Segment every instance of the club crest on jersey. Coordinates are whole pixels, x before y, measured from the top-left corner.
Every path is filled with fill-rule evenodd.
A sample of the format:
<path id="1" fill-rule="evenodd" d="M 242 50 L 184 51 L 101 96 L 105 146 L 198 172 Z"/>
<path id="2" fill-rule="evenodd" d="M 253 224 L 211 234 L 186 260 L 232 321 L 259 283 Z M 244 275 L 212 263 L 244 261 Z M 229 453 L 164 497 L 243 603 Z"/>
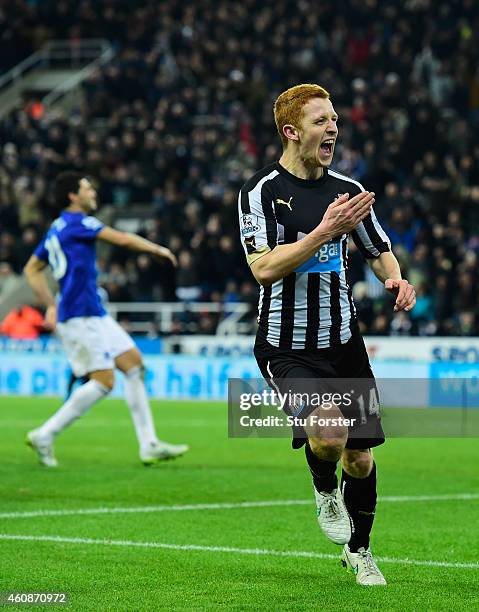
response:
<path id="1" fill-rule="evenodd" d="M 260 229 L 257 215 L 251 214 L 242 214 L 242 223 L 243 227 L 241 230 L 241 234 L 245 237 L 251 237 L 257 233 Z"/>

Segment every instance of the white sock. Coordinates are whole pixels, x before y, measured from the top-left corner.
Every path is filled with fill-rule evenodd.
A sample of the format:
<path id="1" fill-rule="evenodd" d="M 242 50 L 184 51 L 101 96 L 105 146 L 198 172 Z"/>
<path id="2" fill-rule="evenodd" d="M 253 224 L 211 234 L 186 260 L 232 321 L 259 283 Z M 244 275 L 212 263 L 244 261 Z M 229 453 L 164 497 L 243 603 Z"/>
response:
<path id="1" fill-rule="evenodd" d="M 50 441 L 57 435 L 85 413 L 90 407 L 100 399 L 109 393 L 109 389 L 93 379 L 75 389 L 70 397 L 60 409 L 37 430 L 39 437 Z"/>
<path id="2" fill-rule="evenodd" d="M 134 367 L 125 374 L 125 397 L 130 410 L 135 430 L 140 448 L 140 450 L 148 449 L 152 445 L 158 442 L 149 402 L 140 367 Z"/>

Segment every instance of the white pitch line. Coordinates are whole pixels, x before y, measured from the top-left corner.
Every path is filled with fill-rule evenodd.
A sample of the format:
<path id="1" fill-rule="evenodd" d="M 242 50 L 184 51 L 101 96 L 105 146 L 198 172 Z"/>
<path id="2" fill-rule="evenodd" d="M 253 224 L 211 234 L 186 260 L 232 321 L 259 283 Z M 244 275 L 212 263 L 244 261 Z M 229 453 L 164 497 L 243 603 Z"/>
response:
<path id="1" fill-rule="evenodd" d="M 132 507 L 106 507 L 53 510 L 41 510 L 21 512 L 8 512 L 0 513 L 0 519 L 7 519 L 41 517 L 83 515 L 118 514 L 141 513 L 155 513 L 171 511 L 188 511 L 219 510 L 250 508 L 279 507 L 310 505 L 314 504 L 312 497 L 310 500 L 279 500 L 221 503 L 205 503 L 182 505 L 167 505 Z M 416 502 L 429 501 L 460 501 L 479 500 L 479 494 L 466 494 L 407 496 L 389 496 L 379 497 L 379 502 L 384 503 Z"/>
<path id="2" fill-rule="evenodd" d="M 126 540 L 114 540 L 72 537 L 56 536 L 8 534 L 0 534 L 0 540 L 27 541 L 59 543 L 116 546 L 161 549 L 184 551 L 231 553 L 247 555 L 306 558 L 318 559 L 338 560 L 339 556 L 334 554 L 322 553 L 310 551 L 288 551 L 261 549 L 245 549 L 233 547 L 194 545 L 184 545 L 155 542 L 146 542 Z M 472 562 L 468 563 L 409 559 L 402 559 L 387 557 L 377 557 L 377 562 L 419 566 L 466 569 L 479 569 L 479 563 Z"/>
<path id="3" fill-rule="evenodd" d="M 479 494 L 467 493 L 462 494 L 427 495 L 411 496 L 390 496 L 378 497 L 378 502 L 410 502 L 433 501 L 460 501 L 479 500 Z"/>
<path id="4" fill-rule="evenodd" d="M 43 510 L 22 512 L 0 513 L 0 518 L 24 518 L 48 516 L 92 515 L 99 514 L 153 513 L 169 511 L 211 510 L 235 509 L 263 507 L 285 506 L 298 505 L 311 505 L 315 502 L 311 500 L 281 500 L 228 503 L 210 503 L 182 505 L 169 505 L 153 506 L 131 507 L 106 507 L 64 510 Z"/>

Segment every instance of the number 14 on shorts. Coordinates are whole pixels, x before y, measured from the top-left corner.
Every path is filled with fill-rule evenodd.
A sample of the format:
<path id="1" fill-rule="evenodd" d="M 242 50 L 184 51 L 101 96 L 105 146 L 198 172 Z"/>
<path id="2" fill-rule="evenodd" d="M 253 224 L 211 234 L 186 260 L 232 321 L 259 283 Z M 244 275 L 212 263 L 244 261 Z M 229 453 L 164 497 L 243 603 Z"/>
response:
<path id="1" fill-rule="evenodd" d="M 361 425 L 367 424 L 368 417 L 374 416 L 379 418 L 380 412 L 380 407 L 378 393 L 376 388 L 372 387 L 361 394 L 357 399 L 357 401 L 361 418 Z"/>

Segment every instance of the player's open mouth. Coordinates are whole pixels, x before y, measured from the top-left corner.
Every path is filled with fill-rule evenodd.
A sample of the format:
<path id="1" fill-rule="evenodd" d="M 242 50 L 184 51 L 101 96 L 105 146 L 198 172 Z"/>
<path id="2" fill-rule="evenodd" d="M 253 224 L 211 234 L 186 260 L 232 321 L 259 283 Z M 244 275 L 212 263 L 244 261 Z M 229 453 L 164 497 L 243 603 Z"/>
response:
<path id="1" fill-rule="evenodd" d="M 322 153 L 327 156 L 331 155 L 333 150 L 334 144 L 334 139 L 328 139 L 321 144 L 320 148 Z"/>

